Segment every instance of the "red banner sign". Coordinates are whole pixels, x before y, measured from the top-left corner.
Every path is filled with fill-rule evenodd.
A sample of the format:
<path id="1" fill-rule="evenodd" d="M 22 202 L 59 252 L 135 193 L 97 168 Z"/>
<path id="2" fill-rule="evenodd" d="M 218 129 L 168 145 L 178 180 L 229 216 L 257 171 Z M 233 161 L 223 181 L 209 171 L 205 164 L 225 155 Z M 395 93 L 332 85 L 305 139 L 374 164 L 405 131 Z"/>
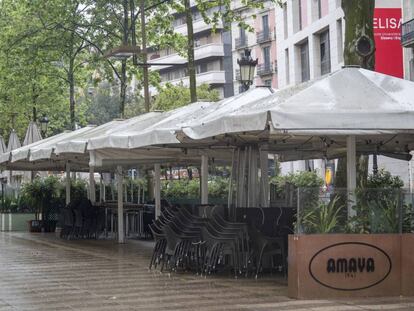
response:
<path id="1" fill-rule="evenodd" d="M 401 32 L 402 14 L 400 8 L 376 8 L 374 15 L 374 33 L 376 50 L 375 57 L 376 57 L 375 64 L 375 71 L 397 77 L 403 78 L 403 53 L 401 43 Z"/>

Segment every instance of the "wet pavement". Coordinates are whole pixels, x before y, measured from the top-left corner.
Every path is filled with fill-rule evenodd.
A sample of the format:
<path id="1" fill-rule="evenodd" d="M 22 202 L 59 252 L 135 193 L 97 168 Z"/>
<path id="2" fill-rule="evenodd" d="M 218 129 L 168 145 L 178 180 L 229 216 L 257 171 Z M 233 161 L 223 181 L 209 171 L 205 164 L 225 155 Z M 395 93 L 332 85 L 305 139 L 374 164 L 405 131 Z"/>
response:
<path id="1" fill-rule="evenodd" d="M 54 234 L 0 233 L 0 311 L 11 310 L 138 310 L 307 310 L 331 311 L 350 310 L 414 310 L 414 297 L 404 297 L 337 300 L 292 300 L 286 297 L 287 292 L 286 281 L 282 278 L 263 278 L 258 280 L 241 278 L 235 279 L 229 276 L 212 277 L 204 278 L 188 273 L 171 274 L 148 270 L 148 265 L 152 243 L 144 241 L 131 241 L 121 246 L 110 240 L 88 241 L 70 241 L 55 239 Z"/>

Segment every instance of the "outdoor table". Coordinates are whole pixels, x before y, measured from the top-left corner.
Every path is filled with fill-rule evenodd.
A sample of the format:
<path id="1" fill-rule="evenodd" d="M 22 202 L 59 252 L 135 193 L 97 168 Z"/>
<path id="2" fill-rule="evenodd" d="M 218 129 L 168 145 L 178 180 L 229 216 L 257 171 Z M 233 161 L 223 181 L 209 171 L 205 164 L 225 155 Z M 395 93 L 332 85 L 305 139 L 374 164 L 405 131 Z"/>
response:
<path id="1" fill-rule="evenodd" d="M 154 206 L 150 204 L 144 204 L 124 203 L 124 214 L 123 216 L 125 220 L 125 235 L 128 236 L 134 234 L 137 236 L 142 237 L 145 233 L 145 227 L 144 218 L 145 208 Z M 108 237 L 108 232 L 110 232 L 112 237 L 116 235 L 113 235 L 118 231 L 116 227 L 116 217 L 118 217 L 117 202 L 113 201 L 106 202 L 97 204 L 97 207 L 105 209 L 105 237 Z"/>

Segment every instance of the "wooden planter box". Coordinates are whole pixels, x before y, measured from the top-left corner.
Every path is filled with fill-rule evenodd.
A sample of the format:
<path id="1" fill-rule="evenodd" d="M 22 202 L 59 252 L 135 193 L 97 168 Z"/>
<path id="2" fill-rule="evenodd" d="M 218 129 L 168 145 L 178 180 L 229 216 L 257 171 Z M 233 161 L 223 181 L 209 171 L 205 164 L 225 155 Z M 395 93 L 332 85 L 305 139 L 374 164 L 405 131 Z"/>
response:
<path id="1" fill-rule="evenodd" d="M 410 296 L 414 295 L 414 234 L 333 234 L 319 235 L 289 235 L 289 249 L 288 264 L 289 268 L 288 287 L 288 295 L 293 298 L 308 299 L 344 297 L 397 296 L 401 295 Z"/>

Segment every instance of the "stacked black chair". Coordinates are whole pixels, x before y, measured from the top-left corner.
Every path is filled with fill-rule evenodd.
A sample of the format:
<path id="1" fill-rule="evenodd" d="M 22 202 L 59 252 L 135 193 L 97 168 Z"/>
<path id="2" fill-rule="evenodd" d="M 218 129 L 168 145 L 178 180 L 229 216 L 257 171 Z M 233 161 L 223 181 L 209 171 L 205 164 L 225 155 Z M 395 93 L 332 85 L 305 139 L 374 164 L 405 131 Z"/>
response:
<path id="1" fill-rule="evenodd" d="M 63 227 L 61 233 L 61 238 L 70 239 L 88 239 L 93 238 L 97 239 L 103 233 L 105 226 L 105 218 L 104 211 L 92 205 L 90 201 L 86 199 L 76 202 L 72 202 L 60 211 L 60 216 Z"/>
<path id="2" fill-rule="evenodd" d="M 166 267 L 170 271 L 176 271 L 179 269 L 196 271 L 201 274 L 210 274 L 218 271 L 218 267 L 225 266 L 225 263 L 229 264 L 236 276 L 241 273 L 246 266 L 248 254 L 247 230 L 245 224 L 227 222 L 219 215 L 215 213 L 211 213 L 207 218 L 196 216 L 184 208 L 176 209 L 165 209 L 160 217 L 149 226 L 151 230 L 156 242 L 150 264 L 150 268 L 155 267 L 161 263 L 161 271 Z"/>

